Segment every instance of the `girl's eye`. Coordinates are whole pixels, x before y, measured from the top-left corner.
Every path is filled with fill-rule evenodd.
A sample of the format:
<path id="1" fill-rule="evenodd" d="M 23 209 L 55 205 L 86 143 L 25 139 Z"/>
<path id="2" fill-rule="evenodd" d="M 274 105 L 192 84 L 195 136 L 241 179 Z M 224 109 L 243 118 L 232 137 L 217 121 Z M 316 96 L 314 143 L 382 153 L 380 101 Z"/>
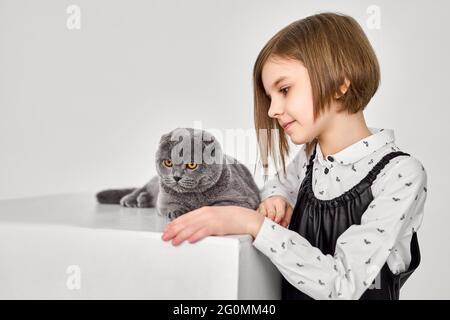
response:
<path id="1" fill-rule="evenodd" d="M 164 166 L 168 167 L 172 167 L 172 165 L 173 165 L 171 160 L 169 159 L 167 159 L 163 161 Z"/>
<path id="2" fill-rule="evenodd" d="M 288 90 L 289 88 L 290 87 L 287 87 L 280 89 L 280 92 L 284 94 L 282 95 L 287 95 L 288 91 L 284 91 L 284 90 Z"/>
<path id="3" fill-rule="evenodd" d="M 198 165 L 194 162 L 189 162 L 191 163 L 187 163 L 186 166 L 188 168 L 192 170 L 196 168 L 197 168 Z"/>

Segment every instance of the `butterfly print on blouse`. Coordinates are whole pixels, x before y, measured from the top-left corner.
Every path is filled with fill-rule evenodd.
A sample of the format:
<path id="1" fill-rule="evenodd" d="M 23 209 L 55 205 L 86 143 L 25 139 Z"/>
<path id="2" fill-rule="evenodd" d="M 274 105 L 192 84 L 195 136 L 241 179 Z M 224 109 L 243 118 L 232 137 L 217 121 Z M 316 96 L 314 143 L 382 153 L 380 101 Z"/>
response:
<path id="1" fill-rule="evenodd" d="M 349 268 L 345 274 L 345 277 L 348 281 L 349 279 L 349 272 L 352 270 L 350 269 Z"/>
<path id="2" fill-rule="evenodd" d="M 363 142 L 367 148 L 369 145 L 369 143 L 367 141 L 363 141 Z"/>

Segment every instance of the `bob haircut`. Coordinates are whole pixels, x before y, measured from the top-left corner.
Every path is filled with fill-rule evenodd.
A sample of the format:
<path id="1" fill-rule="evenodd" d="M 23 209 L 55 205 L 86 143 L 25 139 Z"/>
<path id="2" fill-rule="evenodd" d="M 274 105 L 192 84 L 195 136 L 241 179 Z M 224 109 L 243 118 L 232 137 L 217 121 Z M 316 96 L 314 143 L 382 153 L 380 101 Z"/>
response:
<path id="1" fill-rule="evenodd" d="M 361 27 L 355 19 L 347 15 L 340 13 L 324 12 L 295 21 L 278 32 L 268 41 L 259 54 L 253 67 L 254 122 L 258 144 L 265 176 L 267 177 L 268 161 L 269 155 L 273 159 L 278 173 L 278 164 L 281 160 L 284 174 L 286 176 L 285 159 L 289 154 L 289 147 L 284 131 L 276 119 L 269 118 L 270 98 L 266 95 L 262 80 L 262 70 L 264 65 L 269 58 L 295 59 L 301 62 L 309 72 L 312 90 L 314 122 L 333 100 L 338 101 L 339 105 L 339 112 L 346 111 L 351 114 L 364 110 L 367 105 L 376 92 L 380 82 L 380 73 L 379 64 L 375 53 L 369 41 Z M 317 137 L 310 141 L 306 142 L 305 150 L 309 157 Z M 345 78 L 351 83 L 343 96 L 339 88 L 345 83 Z M 274 146 L 278 141 L 278 153 Z"/>

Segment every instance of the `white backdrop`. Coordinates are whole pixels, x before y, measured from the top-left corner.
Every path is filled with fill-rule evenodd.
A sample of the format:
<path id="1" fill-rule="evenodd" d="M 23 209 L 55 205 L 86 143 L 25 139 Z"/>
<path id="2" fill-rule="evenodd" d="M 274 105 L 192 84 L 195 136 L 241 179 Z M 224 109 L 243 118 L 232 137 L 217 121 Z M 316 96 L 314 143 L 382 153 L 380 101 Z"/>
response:
<path id="1" fill-rule="evenodd" d="M 253 130 L 252 71 L 257 54 L 269 38 L 284 26 L 298 19 L 323 11 L 337 11 L 351 15 L 360 22 L 374 47 L 381 65 L 381 87 L 367 108 L 366 117 L 368 126 L 394 129 L 397 145 L 420 160 L 427 170 L 429 190 L 422 227 L 418 234 L 422 252 L 422 264 L 402 289 L 402 298 L 448 299 L 450 279 L 449 235 L 450 215 L 445 204 L 449 174 L 445 163 L 449 161 L 448 141 L 450 52 L 450 4 L 447 0 L 419 1 L 362 1 L 188 0 L 117 1 L 57 0 L 26 1 L 22 0 L 0 0 L 0 199 L 79 191 L 95 191 L 108 187 L 141 186 L 155 173 L 153 158 L 160 135 L 178 126 L 192 127 L 199 121 L 204 129 L 229 130 Z M 234 155 L 253 169 L 254 159 L 241 152 Z M 370 24 L 374 7 L 380 14 L 380 29 Z M 80 10 L 80 28 L 72 24 L 74 15 L 71 5 Z M 250 149 L 256 149 L 254 141 L 250 141 Z"/>

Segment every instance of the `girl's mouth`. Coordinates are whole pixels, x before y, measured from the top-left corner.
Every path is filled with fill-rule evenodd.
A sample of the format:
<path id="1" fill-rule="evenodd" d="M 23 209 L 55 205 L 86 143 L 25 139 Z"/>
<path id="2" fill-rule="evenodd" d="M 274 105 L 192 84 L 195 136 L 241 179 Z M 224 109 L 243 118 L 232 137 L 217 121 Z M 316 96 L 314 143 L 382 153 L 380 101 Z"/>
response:
<path id="1" fill-rule="evenodd" d="M 293 123 L 296 121 L 291 121 L 293 122 L 290 122 L 286 124 L 283 126 L 284 130 L 288 129 L 292 124 Z"/>

